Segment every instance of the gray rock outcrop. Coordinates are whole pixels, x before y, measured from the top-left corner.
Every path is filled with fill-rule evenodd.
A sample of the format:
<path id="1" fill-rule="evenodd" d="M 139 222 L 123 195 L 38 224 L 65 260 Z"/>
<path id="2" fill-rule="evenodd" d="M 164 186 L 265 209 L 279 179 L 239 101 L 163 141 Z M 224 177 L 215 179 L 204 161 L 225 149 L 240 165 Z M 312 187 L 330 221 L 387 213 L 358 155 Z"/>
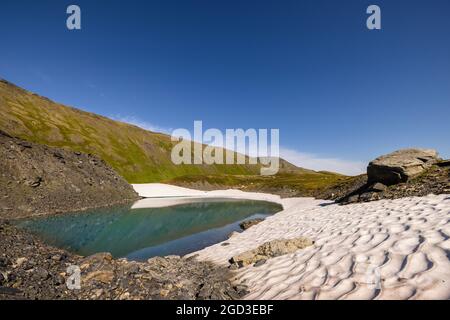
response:
<path id="1" fill-rule="evenodd" d="M 416 176 L 432 165 L 436 163 L 439 159 L 437 151 L 430 149 L 402 149 L 386 155 L 381 156 L 370 162 L 367 169 L 368 181 L 369 184 L 378 182 L 387 185 L 392 185 L 407 181 L 412 177 Z"/>
<path id="2" fill-rule="evenodd" d="M 13 137 L 4 132 L 0 131 L 0 218 L 12 219 L 32 216 L 38 214 L 52 214 L 61 212 L 74 211 L 135 201 L 139 198 L 137 194 L 127 182 L 101 159 L 93 155 L 81 153 L 34 143 Z"/>
<path id="3" fill-rule="evenodd" d="M 268 259 L 288 254 L 307 247 L 313 245 L 313 241 L 308 238 L 300 237 L 294 239 L 284 240 L 286 239 L 279 240 L 275 240 L 267 242 L 260 246 L 255 249 L 248 251 L 244 252 L 233 257 L 230 260 L 231 265 L 239 268 L 247 266 L 253 264 L 260 265 Z"/>
<path id="4" fill-rule="evenodd" d="M 240 227 L 242 230 L 246 230 L 253 226 L 258 224 L 264 221 L 264 219 L 260 218 L 255 218 L 257 219 L 253 219 L 245 221 L 241 223 L 240 222 Z"/>

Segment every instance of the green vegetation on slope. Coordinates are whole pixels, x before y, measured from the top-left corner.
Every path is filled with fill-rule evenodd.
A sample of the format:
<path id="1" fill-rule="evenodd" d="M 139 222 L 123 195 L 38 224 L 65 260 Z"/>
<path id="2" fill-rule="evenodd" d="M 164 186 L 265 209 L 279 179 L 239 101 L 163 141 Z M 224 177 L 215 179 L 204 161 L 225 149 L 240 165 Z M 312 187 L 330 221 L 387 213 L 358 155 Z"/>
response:
<path id="1" fill-rule="evenodd" d="M 220 174 L 228 174 L 251 175 L 259 173 L 259 165 L 176 165 L 172 163 L 170 157 L 171 149 L 174 144 L 168 135 L 147 131 L 132 125 L 112 120 L 98 115 L 55 103 L 48 99 L 29 92 L 4 81 L 0 81 L 0 129 L 12 135 L 34 142 L 98 155 L 108 163 L 130 183 L 154 182 L 185 175 Z"/>
<path id="2" fill-rule="evenodd" d="M 292 196 L 319 196 L 327 189 L 332 186 L 338 185 L 346 181 L 349 177 L 331 173 L 318 173 L 314 172 L 300 173 L 282 173 L 272 176 L 249 175 L 245 176 L 239 175 L 221 175 L 183 176 L 168 180 L 163 182 L 171 184 L 199 189 L 210 190 L 216 189 L 231 188 L 239 189 L 245 191 L 251 191 L 266 192 L 280 195 L 285 197 Z"/>
<path id="3" fill-rule="evenodd" d="M 171 162 L 170 154 L 174 144 L 168 135 L 147 131 L 132 125 L 56 103 L 46 98 L 20 88 L 4 80 L 0 80 L 0 129 L 11 135 L 34 142 L 81 152 L 95 154 L 104 160 L 130 183 L 168 182 L 182 184 L 199 184 L 203 183 L 219 186 L 240 187 L 241 189 L 260 190 L 290 189 L 302 194 L 309 194 L 314 190 L 333 185 L 344 177 L 333 173 L 317 172 L 299 168 L 281 159 L 280 174 L 270 177 L 260 177 L 260 165 L 176 165 Z"/>

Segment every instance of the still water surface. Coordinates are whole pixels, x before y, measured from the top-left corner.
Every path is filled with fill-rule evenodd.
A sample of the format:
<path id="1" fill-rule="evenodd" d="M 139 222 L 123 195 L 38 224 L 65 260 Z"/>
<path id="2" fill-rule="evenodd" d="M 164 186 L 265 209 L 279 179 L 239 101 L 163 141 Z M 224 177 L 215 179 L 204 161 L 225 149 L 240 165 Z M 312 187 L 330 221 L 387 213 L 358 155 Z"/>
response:
<path id="1" fill-rule="evenodd" d="M 261 201 L 220 199 L 207 199 L 199 202 L 156 208 L 144 208 L 134 209 L 130 206 L 123 206 L 92 210 L 86 212 L 57 215 L 20 221 L 18 225 L 36 234 L 47 243 L 84 256 L 99 252 L 109 252 L 116 257 L 126 257 L 132 260 L 145 260 L 152 256 L 181 255 L 196 251 L 216 243 L 226 240 L 229 234 L 234 231 L 240 231 L 239 224 L 243 221 L 256 218 L 264 218 L 283 209 L 279 204 Z"/>

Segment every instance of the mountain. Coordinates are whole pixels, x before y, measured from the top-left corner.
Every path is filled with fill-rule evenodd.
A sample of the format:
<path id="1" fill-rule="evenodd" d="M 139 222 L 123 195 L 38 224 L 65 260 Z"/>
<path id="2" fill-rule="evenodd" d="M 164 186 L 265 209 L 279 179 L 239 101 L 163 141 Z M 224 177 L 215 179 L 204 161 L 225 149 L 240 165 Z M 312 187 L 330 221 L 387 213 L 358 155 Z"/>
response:
<path id="1" fill-rule="evenodd" d="M 176 165 L 172 163 L 170 155 L 172 148 L 175 144 L 168 135 L 145 130 L 136 126 L 111 119 L 54 102 L 47 98 L 21 88 L 5 80 L 0 80 L 0 129 L 9 134 L 33 142 L 80 152 L 96 155 L 105 161 L 130 183 L 168 182 L 181 183 L 209 178 L 215 180 L 216 185 L 235 186 L 257 181 L 265 186 L 269 181 L 272 186 L 276 177 L 285 177 L 277 180 L 281 185 L 274 183 L 278 187 L 285 187 L 291 184 L 304 186 L 309 184 L 308 188 L 314 188 L 341 180 L 343 176 L 332 173 L 321 173 L 297 167 L 284 160 L 280 161 L 280 173 L 275 177 L 260 177 L 260 165 L 205 165 Z"/>
<path id="2" fill-rule="evenodd" d="M 56 147 L 60 147 L 82 152 L 96 154 L 109 164 L 130 183 L 136 183 L 153 182 L 184 175 L 219 174 L 228 174 L 251 175 L 259 173 L 260 165 L 176 165 L 172 163 L 170 156 L 173 145 L 177 142 L 172 142 L 170 136 L 164 134 L 147 131 L 138 127 L 74 108 L 62 105 L 18 87 L 2 79 L 0 83 L 0 129 L 10 134 L 29 141 Z"/>

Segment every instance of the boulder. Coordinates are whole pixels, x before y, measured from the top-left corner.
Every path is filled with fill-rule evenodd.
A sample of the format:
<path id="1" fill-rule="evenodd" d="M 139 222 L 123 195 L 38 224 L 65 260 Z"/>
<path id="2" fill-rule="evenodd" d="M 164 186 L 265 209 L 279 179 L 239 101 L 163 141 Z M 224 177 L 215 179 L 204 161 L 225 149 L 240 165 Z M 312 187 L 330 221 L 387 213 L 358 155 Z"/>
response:
<path id="1" fill-rule="evenodd" d="M 113 257 L 110 252 L 101 252 L 85 257 L 82 261 L 84 265 L 84 263 L 91 264 L 98 264 L 104 262 L 108 262 L 112 261 Z"/>
<path id="2" fill-rule="evenodd" d="M 260 246 L 255 249 L 248 251 L 242 253 L 235 256 L 230 259 L 230 263 L 240 268 L 248 265 L 255 264 L 261 265 L 263 263 L 260 261 L 265 261 L 270 258 L 285 255 L 307 247 L 313 245 L 313 242 L 309 239 L 302 237 L 288 240 L 283 239 L 279 240 L 275 240 L 267 242 Z"/>
<path id="3" fill-rule="evenodd" d="M 378 182 L 387 185 L 392 185 L 407 181 L 411 178 L 419 174 L 432 165 L 440 160 L 437 151 L 430 149 L 403 149 L 377 158 L 369 163 L 367 170 L 368 180 L 369 184 Z"/>
<path id="4" fill-rule="evenodd" d="M 440 167 L 450 167 L 450 160 L 443 160 L 439 162 L 436 164 Z"/>
<path id="5" fill-rule="evenodd" d="M 248 220 L 243 222 L 239 225 L 242 230 L 246 230 L 255 225 L 260 223 L 261 222 L 265 220 L 261 218 L 256 218 L 258 219 L 254 219 Z"/>
<path id="6" fill-rule="evenodd" d="M 252 266 L 257 267 L 258 267 L 266 263 L 268 261 L 264 259 L 263 259 L 258 261 Z"/>
<path id="7" fill-rule="evenodd" d="M 386 190 L 387 188 L 387 186 L 379 182 L 377 182 L 369 186 L 368 190 L 374 192 L 382 192 Z"/>
<path id="8" fill-rule="evenodd" d="M 357 194 L 353 195 L 352 195 L 348 197 L 344 198 L 342 202 L 346 204 L 355 203 L 357 203 L 359 200 L 359 195 Z"/>
<path id="9" fill-rule="evenodd" d="M 113 279 L 114 277 L 114 273 L 113 271 L 105 270 L 98 270 L 100 271 L 96 271 L 90 272 L 84 279 L 83 278 L 84 282 L 95 281 L 101 282 L 106 284 L 110 283 Z"/>

